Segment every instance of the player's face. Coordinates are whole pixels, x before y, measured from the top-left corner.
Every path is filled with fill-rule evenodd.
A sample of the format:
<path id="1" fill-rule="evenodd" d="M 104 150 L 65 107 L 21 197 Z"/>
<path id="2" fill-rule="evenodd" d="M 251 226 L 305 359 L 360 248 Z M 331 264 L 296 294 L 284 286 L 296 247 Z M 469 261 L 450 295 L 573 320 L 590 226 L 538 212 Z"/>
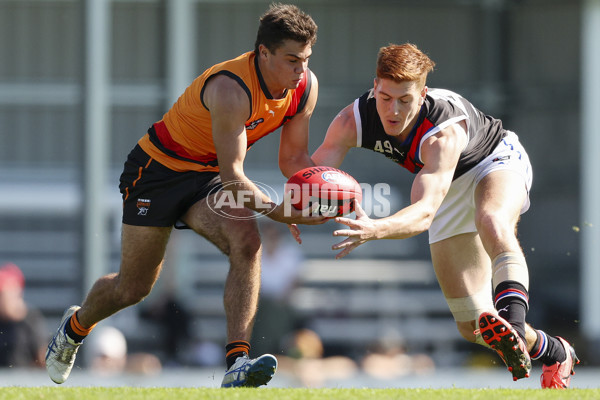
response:
<path id="1" fill-rule="evenodd" d="M 271 95 L 275 98 L 281 97 L 286 89 L 293 89 L 297 88 L 304 75 L 307 71 L 309 59 L 312 53 L 312 49 L 310 45 L 292 40 L 287 40 L 282 43 L 284 44 L 272 52 L 263 45 L 259 45 L 259 64 L 261 72 Z"/>
<path id="2" fill-rule="evenodd" d="M 398 136 L 408 134 L 416 122 L 427 91 L 427 87 L 421 87 L 420 82 L 410 81 L 406 81 L 398 83 L 388 79 L 375 79 L 374 90 L 374 94 L 376 101 L 376 107 L 385 131 L 389 136 Z"/>

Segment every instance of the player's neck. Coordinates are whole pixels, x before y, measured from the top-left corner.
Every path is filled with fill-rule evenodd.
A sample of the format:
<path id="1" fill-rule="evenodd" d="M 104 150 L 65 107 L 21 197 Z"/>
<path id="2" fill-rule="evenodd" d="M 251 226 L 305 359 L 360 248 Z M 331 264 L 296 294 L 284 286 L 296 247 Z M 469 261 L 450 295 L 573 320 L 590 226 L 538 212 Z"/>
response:
<path id="1" fill-rule="evenodd" d="M 273 99 L 279 99 L 284 98 L 287 92 L 287 88 L 283 86 L 276 84 L 277 79 L 273 79 L 272 73 L 270 74 L 269 70 L 259 58 L 256 63 L 256 67 L 257 73 L 261 86 L 267 97 L 271 97 Z"/>
<path id="2" fill-rule="evenodd" d="M 264 83 L 264 88 L 273 99 L 280 99 L 285 97 L 288 88 L 275 84 L 273 79 L 269 79 L 269 74 L 263 75 Z"/>

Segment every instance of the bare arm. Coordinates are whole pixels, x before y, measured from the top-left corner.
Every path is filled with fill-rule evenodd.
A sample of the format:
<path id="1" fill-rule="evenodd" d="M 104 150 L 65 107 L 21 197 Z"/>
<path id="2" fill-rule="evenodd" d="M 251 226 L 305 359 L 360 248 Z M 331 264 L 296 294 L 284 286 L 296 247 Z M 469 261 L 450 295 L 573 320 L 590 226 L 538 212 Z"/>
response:
<path id="1" fill-rule="evenodd" d="M 309 96 L 302 112 L 298 113 L 288 122 L 283 126 L 280 138 L 279 155 L 279 166 L 284 176 L 288 178 L 301 169 L 316 165 L 312 161 L 308 153 L 309 131 L 309 122 L 317 102 L 318 94 L 318 82 L 316 76 L 309 71 L 307 72 L 312 74 L 310 91 Z"/>
<path id="2" fill-rule="evenodd" d="M 265 203 L 273 205 L 271 200 L 265 197 L 245 175 L 243 165 L 246 153 L 247 141 L 245 123 L 250 107 L 248 96 L 244 92 L 242 88 L 231 78 L 224 76 L 216 76 L 207 83 L 204 95 L 204 100 L 211 112 L 213 138 L 219 162 L 220 174 L 223 184 L 232 189 L 236 196 L 238 189 L 250 192 Z M 252 201 L 246 206 L 252 209 L 256 202 Z M 236 185 L 227 185 L 235 181 Z"/>
<path id="3" fill-rule="evenodd" d="M 317 150 L 313 153 L 312 158 L 313 162 L 317 165 L 324 165 L 338 168 L 342 163 L 349 149 L 356 146 L 356 127 L 352 103 L 340 111 L 331 123 L 328 129 L 324 140 Z"/>
<path id="4" fill-rule="evenodd" d="M 449 189 L 460 154 L 466 142 L 466 134 L 463 128 L 458 125 L 452 125 L 430 138 L 424 143 L 421 151 L 424 167 L 416 176 L 413 182 L 411 192 L 411 204 L 390 217 L 382 219 L 378 228 L 379 232 L 378 238 L 402 239 L 414 236 L 428 230 L 438 209 Z"/>
<path id="5" fill-rule="evenodd" d="M 264 213 L 276 221 L 288 223 L 301 223 L 310 224 L 321 223 L 324 218 L 318 217 L 302 217 L 301 212 L 283 204 L 277 205 L 265 194 L 244 174 L 244 161 L 247 150 L 247 139 L 245 127 L 245 123 L 250 107 L 248 96 L 236 81 L 226 76 L 216 76 L 207 83 L 204 95 L 204 100 L 211 112 L 213 138 L 219 162 L 221 180 L 232 193 L 235 199 L 245 198 L 244 206 L 258 212 Z"/>
<path id="6" fill-rule="evenodd" d="M 421 155 L 425 165 L 414 179 L 411 192 L 411 204 L 390 216 L 375 220 L 369 219 L 357 203 L 357 220 L 336 217 L 336 221 L 348 226 L 348 228 L 335 231 L 333 236 L 348 236 L 344 241 L 333 246 L 334 250 L 343 249 L 335 258 L 340 258 L 346 255 L 355 248 L 369 240 L 384 239 L 405 239 L 424 232 L 429 228 L 438 209 L 447 193 L 452 182 L 452 178 L 461 152 L 465 145 L 467 140 L 464 123 L 460 123 L 448 127 L 425 141 L 421 150 Z"/>

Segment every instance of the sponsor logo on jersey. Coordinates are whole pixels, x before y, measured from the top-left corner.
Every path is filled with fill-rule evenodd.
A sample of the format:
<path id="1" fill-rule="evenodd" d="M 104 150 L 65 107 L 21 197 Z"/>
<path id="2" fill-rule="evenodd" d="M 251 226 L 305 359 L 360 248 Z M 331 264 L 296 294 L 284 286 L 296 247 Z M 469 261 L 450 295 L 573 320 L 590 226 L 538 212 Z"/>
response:
<path id="1" fill-rule="evenodd" d="M 259 124 L 264 122 L 264 119 L 262 118 L 260 118 L 256 120 L 251 122 L 250 124 L 246 125 L 246 130 L 252 130 L 256 128 Z"/>

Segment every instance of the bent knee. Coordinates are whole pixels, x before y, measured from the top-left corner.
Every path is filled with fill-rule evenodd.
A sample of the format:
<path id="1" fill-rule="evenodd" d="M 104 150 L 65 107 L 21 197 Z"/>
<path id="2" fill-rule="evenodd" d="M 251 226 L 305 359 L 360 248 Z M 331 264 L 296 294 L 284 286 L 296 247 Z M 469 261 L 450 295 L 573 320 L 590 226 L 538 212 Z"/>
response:
<path id="1" fill-rule="evenodd" d="M 228 255 L 234 253 L 238 256 L 246 258 L 250 257 L 254 257 L 259 253 L 261 246 L 261 240 L 258 228 L 254 220 L 250 221 L 244 221 L 234 226 L 229 226 L 229 231 L 227 237 L 227 244 L 224 252 Z"/>
<path id="2" fill-rule="evenodd" d="M 260 235 L 257 229 L 252 230 L 248 230 L 243 236 L 236 244 L 239 248 L 241 255 L 247 258 L 252 258 L 256 256 L 260 252 L 261 248 L 261 240 Z"/>
<path id="3" fill-rule="evenodd" d="M 516 233 L 516 227 L 518 216 L 512 221 L 508 218 L 504 218 L 500 215 L 486 213 L 482 213 L 476 216 L 476 226 L 478 231 L 488 237 L 513 237 Z"/>
<path id="4" fill-rule="evenodd" d="M 462 337 L 467 341 L 481 344 L 478 335 L 474 332 L 477 328 L 477 321 L 482 312 L 494 309 L 491 297 L 491 282 L 487 281 L 479 291 L 467 296 L 460 298 L 445 298 L 448 304 L 457 326 L 457 328 Z"/>

